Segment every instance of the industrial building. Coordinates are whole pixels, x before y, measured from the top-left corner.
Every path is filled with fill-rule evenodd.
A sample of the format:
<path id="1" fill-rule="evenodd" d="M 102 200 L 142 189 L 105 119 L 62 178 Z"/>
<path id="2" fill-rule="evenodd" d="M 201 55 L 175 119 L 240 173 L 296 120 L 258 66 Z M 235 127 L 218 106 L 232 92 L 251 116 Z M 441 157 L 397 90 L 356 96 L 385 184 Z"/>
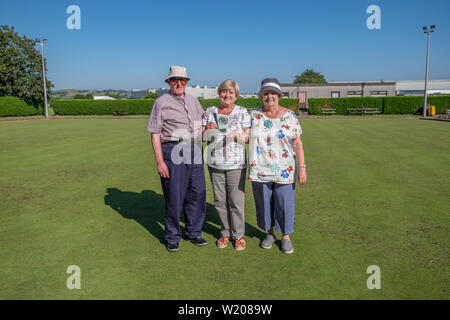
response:
<path id="1" fill-rule="evenodd" d="M 298 98 L 301 109 L 309 107 L 307 105 L 308 98 L 333 98 L 356 97 L 378 97 L 404 95 L 424 95 L 424 80 L 411 80 L 409 81 L 382 81 L 376 82 L 372 81 L 360 82 L 334 82 L 323 84 L 281 84 L 281 89 L 285 98 Z M 427 93 L 431 95 L 444 94 L 450 94 L 450 80 L 429 80 L 427 84 Z"/>
<path id="2" fill-rule="evenodd" d="M 424 95 L 424 80 L 412 80 L 408 81 L 397 81 L 395 90 L 397 95 Z M 450 94 L 450 80 L 428 80 L 427 85 L 427 94 L 430 95 L 446 94 Z"/>

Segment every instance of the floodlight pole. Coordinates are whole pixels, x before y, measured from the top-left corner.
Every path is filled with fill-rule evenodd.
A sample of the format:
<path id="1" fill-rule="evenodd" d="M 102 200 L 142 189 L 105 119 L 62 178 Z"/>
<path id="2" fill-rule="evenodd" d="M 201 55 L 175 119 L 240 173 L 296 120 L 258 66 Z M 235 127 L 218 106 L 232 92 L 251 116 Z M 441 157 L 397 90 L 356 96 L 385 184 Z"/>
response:
<path id="1" fill-rule="evenodd" d="M 47 39 L 43 39 L 41 43 L 40 41 L 41 49 L 42 67 L 43 80 L 44 94 L 45 112 L 45 117 L 48 118 L 48 114 L 47 95 L 46 85 L 45 68 L 45 64 L 43 52 L 45 43 L 46 43 Z"/>
<path id="2" fill-rule="evenodd" d="M 424 33 L 427 33 L 428 35 L 427 48 L 426 67 L 425 78 L 424 97 L 423 116 L 424 117 L 426 117 L 427 101 L 427 86 L 428 78 L 429 60 L 429 56 L 430 38 L 430 34 L 435 31 L 434 30 L 435 26 L 433 24 L 431 27 L 430 25 L 430 30 L 425 26 L 423 27 Z"/>

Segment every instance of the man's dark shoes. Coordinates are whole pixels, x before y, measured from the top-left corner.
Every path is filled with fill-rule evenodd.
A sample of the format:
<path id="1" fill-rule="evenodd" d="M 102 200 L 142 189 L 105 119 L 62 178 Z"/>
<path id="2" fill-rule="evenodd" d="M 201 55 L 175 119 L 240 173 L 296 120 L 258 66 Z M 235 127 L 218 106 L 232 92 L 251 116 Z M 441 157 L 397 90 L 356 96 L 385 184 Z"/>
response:
<path id="1" fill-rule="evenodd" d="M 171 242 L 171 243 L 168 242 L 166 246 L 167 250 L 170 252 L 175 252 L 179 250 L 179 243 L 175 242 Z"/>
<path id="2" fill-rule="evenodd" d="M 203 246 L 208 244 L 208 242 L 204 239 L 200 237 L 195 237 L 197 238 L 189 239 L 193 244 L 194 244 L 198 246 Z"/>

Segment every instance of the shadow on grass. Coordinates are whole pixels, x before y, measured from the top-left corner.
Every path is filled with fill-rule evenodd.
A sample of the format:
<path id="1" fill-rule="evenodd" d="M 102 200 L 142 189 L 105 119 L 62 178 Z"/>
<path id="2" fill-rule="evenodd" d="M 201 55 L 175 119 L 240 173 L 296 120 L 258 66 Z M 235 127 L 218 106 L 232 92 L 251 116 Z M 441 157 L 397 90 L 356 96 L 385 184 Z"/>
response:
<path id="1" fill-rule="evenodd" d="M 132 219 L 137 222 L 162 243 L 165 244 L 164 234 L 165 212 L 165 203 L 164 196 L 157 193 L 151 190 L 144 190 L 140 193 L 128 191 L 123 191 L 116 188 L 107 188 L 104 200 L 105 204 L 108 205 L 124 218 L 128 219 Z M 218 239 L 221 235 L 220 230 L 220 221 L 215 206 L 207 202 L 205 222 L 203 226 L 202 231 L 207 233 Z M 262 240 L 266 235 L 258 229 L 246 223 L 246 236 L 251 237 L 257 237 Z M 183 213 L 180 220 L 185 222 Z M 185 227 L 181 226 L 182 235 Z"/>

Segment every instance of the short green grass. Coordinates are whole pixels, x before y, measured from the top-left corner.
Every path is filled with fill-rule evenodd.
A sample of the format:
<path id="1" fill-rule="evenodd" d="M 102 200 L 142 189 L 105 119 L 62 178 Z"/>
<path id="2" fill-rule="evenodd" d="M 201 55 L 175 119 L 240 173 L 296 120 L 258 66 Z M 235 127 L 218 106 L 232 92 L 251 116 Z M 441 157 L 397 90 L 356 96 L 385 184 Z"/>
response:
<path id="1" fill-rule="evenodd" d="M 203 230 L 209 245 L 200 248 L 186 241 L 181 241 L 179 253 L 168 253 L 163 243 L 164 202 L 145 120 L 47 120 L 6 122 L 0 123 L 0 244 L 0 299 L 450 299 L 449 293 L 450 131 L 449 123 L 417 120 L 345 119 L 305 119 L 301 121 L 308 172 L 308 183 L 296 190 L 296 231 L 291 235 L 295 251 L 290 255 L 282 254 L 278 245 L 267 251 L 257 247 L 265 234 L 257 227 L 251 185 L 246 185 L 246 217 L 247 249 L 238 253 L 232 246 L 219 250 L 214 244 L 220 233 L 219 221 L 213 203 L 211 184 L 207 175 L 207 216 Z M 67 268 L 70 264 L 81 267 L 81 290 L 70 290 L 66 288 Z M 368 290 L 366 268 L 375 264 L 381 268 L 381 290 Z"/>

